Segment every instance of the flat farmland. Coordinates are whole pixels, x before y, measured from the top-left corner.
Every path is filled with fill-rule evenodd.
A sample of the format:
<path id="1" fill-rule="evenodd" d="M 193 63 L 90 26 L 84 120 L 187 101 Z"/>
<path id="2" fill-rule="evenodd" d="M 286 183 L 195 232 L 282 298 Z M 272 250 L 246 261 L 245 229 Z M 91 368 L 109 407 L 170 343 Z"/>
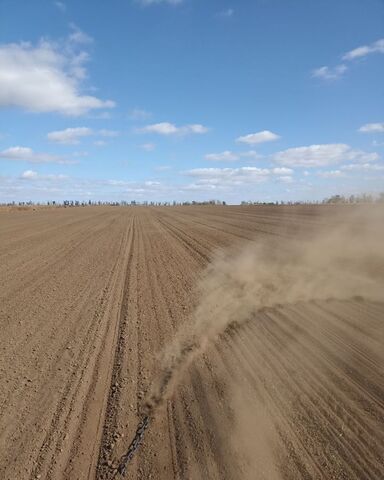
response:
<path id="1" fill-rule="evenodd" d="M 194 329 L 198 313 L 202 312 L 197 333 L 204 338 L 195 355 L 177 375 L 171 390 L 151 421 L 143 443 L 127 469 L 126 479 L 173 479 L 384 479 L 384 293 L 383 208 L 361 206 L 359 218 L 349 215 L 357 206 L 302 206 L 79 207 L 0 212 L 0 478 L 5 480 L 44 479 L 109 479 L 135 433 L 144 401 L 162 372 L 161 355 L 183 330 Z M 284 261 L 287 242 L 303 243 L 305 264 Z M 246 257 L 242 253 L 261 243 L 282 263 L 267 263 L 263 252 Z M 352 233 L 317 243 L 317 232 L 333 232 L 345 224 Z M 289 281 L 292 270 L 305 279 L 302 283 Z M 375 210 L 374 221 L 364 225 L 371 209 Z M 238 286 L 241 293 L 233 302 L 228 300 Z M 237 274 L 237 255 L 246 275 Z M 255 299 L 260 291 L 269 293 L 266 300 Z M 363 230 L 367 234 L 350 249 Z M 208 305 L 204 299 L 211 298 L 214 291 L 216 300 Z M 209 318 L 219 318 L 213 329 Z M 262 290 L 252 290 L 258 281 Z M 216 277 L 215 264 L 222 273 Z"/>

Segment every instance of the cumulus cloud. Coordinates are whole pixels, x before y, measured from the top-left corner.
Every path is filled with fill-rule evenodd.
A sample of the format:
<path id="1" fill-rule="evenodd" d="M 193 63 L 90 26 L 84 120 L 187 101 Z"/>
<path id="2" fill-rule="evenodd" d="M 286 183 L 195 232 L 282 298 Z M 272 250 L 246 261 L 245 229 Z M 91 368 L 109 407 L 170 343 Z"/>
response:
<path id="1" fill-rule="evenodd" d="M 176 135 L 201 134 L 207 133 L 209 129 L 203 125 L 197 124 L 191 124 L 179 127 L 171 123 L 167 122 L 162 122 L 160 123 L 152 124 L 136 130 L 139 133 L 152 133 L 167 136 Z"/>
<path id="2" fill-rule="evenodd" d="M 86 76 L 85 64 L 89 57 L 87 53 L 83 51 L 78 52 L 66 45 L 61 45 L 46 41 L 41 41 L 36 45 L 25 42 L 0 45 L 0 107 L 19 107 L 32 112 L 55 112 L 66 115 L 73 116 L 83 115 L 94 109 L 112 108 L 115 104 L 110 100 L 102 100 L 94 96 L 86 95 L 81 92 L 81 83 Z M 78 33 L 70 42 L 79 43 L 80 38 Z"/>
<path id="3" fill-rule="evenodd" d="M 274 141 L 280 138 L 279 135 L 276 134 L 268 130 L 264 130 L 256 133 L 248 134 L 247 135 L 238 137 L 236 141 L 238 142 L 245 143 L 251 145 L 259 144 L 262 143 L 267 142 Z"/>
<path id="4" fill-rule="evenodd" d="M 316 78 L 320 78 L 326 80 L 336 80 L 342 77 L 347 70 L 348 69 L 346 65 L 342 64 L 334 67 L 323 66 L 314 70 L 313 69 L 312 76 Z"/>
<path id="5" fill-rule="evenodd" d="M 228 186 L 237 186 L 262 183 L 274 176 L 280 177 L 285 176 L 289 176 L 293 171 L 292 169 L 284 168 L 275 168 L 271 169 L 267 168 L 247 167 L 240 167 L 238 168 L 202 168 L 192 169 L 184 172 L 185 175 L 196 178 L 195 185 Z"/>
<path id="6" fill-rule="evenodd" d="M 46 153 L 42 153 L 34 152 L 30 147 L 14 146 L 0 152 L 0 158 L 13 161 L 23 161 L 31 163 L 46 163 L 69 164 L 77 163 L 59 156 Z"/>
<path id="7" fill-rule="evenodd" d="M 347 61 L 354 60 L 354 59 L 364 57 L 370 54 L 377 53 L 384 53 L 384 39 L 380 39 L 368 45 L 364 45 L 356 48 L 346 53 L 342 58 Z"/>
<path id="8" fill-rule="evenodd" d="M 279 164 L 290 167 L 322 167 L 341 163 L 346 161 L 367 162 L 377 161 L 379 157 L 377 153 L 366 152 L 361 150 L 356 150 L 345 144 L 323 144 L 321 145 L 314 145 L 292 148 L 278 152 L 272 156 L 273 161 Z"/>
<path id="9" fill-rule="evenodd" d="M 372 123 L 366 124 L 362 126 L 359 128 L 359 132 L 366 133 L 384 133 L 384 122 L 382 123 Z"/>
<path id="10" fill-rule="evenodd" d="M 37 178 L 38 175 L 37 172 L 30 170 L 26 170 L 21 174 L 21 178 L 26 179 L 32 179 Z"/>

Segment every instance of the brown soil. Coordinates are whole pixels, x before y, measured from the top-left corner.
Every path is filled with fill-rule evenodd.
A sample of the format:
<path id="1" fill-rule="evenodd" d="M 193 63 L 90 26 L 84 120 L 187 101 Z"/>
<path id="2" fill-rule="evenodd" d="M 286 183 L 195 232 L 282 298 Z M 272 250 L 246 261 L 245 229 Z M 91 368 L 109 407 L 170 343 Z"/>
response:
<path id="1" fill-rule="evenodd" d="M 304 238 L 345 223 L 350 206 L 265 207 L 221 207 L 137 208 L 96 207 L 3 212 L 0 222 L 0 478 L 5 480 L 44 479 L 111 479 L 110 465 L 124 453 L 136 429 L 143 401 L 161 372 L 161 353 L 193 319 L 205 293 L 196 288 L 203 273 L 221 251 L 234 256 L 251 242 L 263 241 L 276 249 L 290 238 Z M 178 377 L 173 393 L 156 414 L 145 437 L 144 443 L 128 468 L 127 479 L 365 479 L 384 479 L 384 295 L 354 292 L 353 297 L 334 295 L 272 305 L 250 312 L 237 326 L 224 325 Z M 383 280 L 383 252 L 369 251 L 376 283 Z"/>

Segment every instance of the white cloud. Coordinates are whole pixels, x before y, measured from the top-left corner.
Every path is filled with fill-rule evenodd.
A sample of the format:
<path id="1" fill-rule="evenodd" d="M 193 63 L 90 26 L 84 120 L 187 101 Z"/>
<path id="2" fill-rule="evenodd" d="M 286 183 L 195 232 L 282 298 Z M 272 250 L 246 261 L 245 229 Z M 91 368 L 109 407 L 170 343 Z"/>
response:
<path id="1" fill-rule="evenodd" d="M 147 143 L 140 145 L 140 149 L 141 148 L 146 151 L 149 152 L 154 150 L 156 146 L 155 145 L 154 143 Z"/>
<path id="2" fill-rule="evenodd" d="M 346 53 L 342 58 L 347 61 L 354 60 L 354 59 L 363 57 L 373 53 L 384 53 L 384 39 L 379 39 L 371 44 L 358 47 Z"/>
<path id="3" fill-rule="evenodd" d="M 326 80 L 336 80 L 342 77 L 343 75 L 347 70 L 348 69 L 346 65 L 342 64 L 334 67 L 323 66 L 314 70 L 313 69 L 312 75 L 313 77 L 320 78 Z"/>
<path id="4" fill-rule="evenodd" d="M 107 142 L 103 140 L 96 140 L 94 143 L 94 145 L 98 147 L 102 147 L 107 145 Z"/>
<path id="5" fill-rule="evenodd" d="M 288 184 L 288 183 L 292 183 L 293 182 L 293 178 L 294 177 L 286 175 L 288 176 L 282 176 L 278 177 L 278 179 L 280 182 Z"/>
<path id="6" fill-rule="evenodd" d="M 88 59 L 88 54 L 84 52 L 74 52 L 73 48 L 69 48 L 65 45 L 60 45 L 46 41 L 41 41 L 36 46 L 26 42 L 0 45 L 0 107 L 20 107 L 32 112 L 55 112 L 66 115 L 75 116 L 83 115 L 93 109 L 112 108 L 115 104 L 111 100 L 104 101 L 94 96 L 81 94 L 80 83 L 86 76 L 85 63 Z"/>
<path id="7" fill-rule="evenodd" d="M 78 27 L 73 23 L 72 24 L 71 22 L 70 27 L 72 31 L 69 36 L 69 41 L 74 43 L 81 44 L 89 44 L 93 43 L 93 38 L 84 32 Z"/>
<path id="8" fill-rule="evenodd" d="M 60 1 L 54 1 L 54 5 L 62 12 L 64 13 L 66 10 L 66 4 Z"/>
<path id="9" fill-rule="evenodd" d="M 286 168 L 275 168 L 271 169 L 267 168 L 247 167 L 240 167 L 238 168 L 199 168 L 189 170 L 183 173 L 188 176 L 197 178 L 194 184 L 196 186 L 201 185 L 220 187 L 230 186 L 233 187 L 244 185 L 249 185 L 262 183 L 275 176 L 281 181 L 289 182 L 288 178 L 282 178 L 290 176 L 289 174 L 293 173 L 293 170 Z"/>
<path id="10" fill-rule="evenodd" d="M 341 57 L 344 62 L 349 62 L 357 58 L 361 58 L 373 53 L 384 53 L 384 39 L 379 39 L 371 44 L 358 47 L 348 52 Z M 342 77 L 348 69 L 347 65 L 343 63 L 333 67 L 323 66 L 312 71 L 312 76 L 315 77 L 320 78 L 327 81 L 336 80 Z"/>
<path id="11" fill-rule="evenodd" d="M 137 108 L 133 108 L 129 113 L 129 117 L 133 120 L 141 121 L 146 120 L 152 117 L 152 113 L 147 111 L 143 109 Z"/>
<path id="12" fill-rule="evenodd" d="M 344 165 L 340 167 L 342 170 L 349 171 L 365 171 L 369 170 L 370 171 L 383 171 L 384 169 L 384 165 L 376 164 L 364 163 L 362 164 L 354 164 Z"/>
<path id="13" fill-rule="evenodd" d="M 321 145 L 315 145 L 292 148 L 278 152 L 271 157 L 277 163 L 290 167 L 321 167 L 340 163 L 344 161 L 371 162 L 377 160 L 379 157 L 377 153 L 372 153 L 353 149 L 349 146 L 344 144 L 325 144 Z"/>
<path id="14" fill-rule="evenodd" d="M 371 124 L 366 124 L 359 128 L 359 132 L 368 133 L 384 133 L 384 123 L 369 123 Z"/>
<path id="15" fill-rule="evenodd" d="M 80 139 L 85 137 L 94 136 L 99 136 L 109 138 L 113 138 L 119 136 L 121 132 L 113 130 L 103 129 L 96 131 L 86 127 L 77 127 L 75 128 L 68 128 L 63 130 L 51 132 L 47 134 L 48 141 L 49 140 L 56 143 L 70 145 L 75 145 L 80 143 Z M 94 143 L 97 145 L 105 145 L 106 141 L 99 140 Z"/>
<path id="16" fill-rule="evenodd" d="M 232 186 L 250 183 L 259 183 L 265 181 L 270 173 L 270 170 L 256 167 L 241 167 L 237 168 L 199 168 L 190 170 L 185 172 L 185 175 L 198 178 L 198 184 L 223 185 L 230 185 Z"/>
<path id="17" fill-rule="evenodd" d="M 57 143 L 70 145 L 79 144 L 81 138 L 93 135 L 92 129 L 85 127 L 78 127 L 76 128 L 68 128 L 64 130 L 58 131 L 54 131 L 47 134 L 47 138 L 51 141 Z"/>
<path id="18" fill-rule="evenodd" d="M 326 179 L 334 178 L 338 178 L 343 177 L 346 175 L 340 170 L 330 170 L 332 171 L 317 172 L 317 175 L 323 178 L 328 178 Z"/>
<path id="19" fill-rule="evenodd" d="M 266 130 L 250 134 L 237 138 L 237 142 L 245 143 L 251 145 L 253 145 L 266 142 L 274 141 L 280 138 L 278 135 L 270 131 Z"/>
<path id="20" fill-rule="evenodd" d="M 135 130 L 139 133 L 153 133 L 167 136 L 174 135 L 200 134 L 208 133 L 208 128 L 202 125 L 198 124 L 192 124 L 178 127 L 171 123 L 167 122 L 162 122 L 156 124 L 148 125 L 142 128 Z"/>
<path id="21" fill-rule="evenodd" d="M 205 160 L 211 161 L 224 162 L 237 161 L 241 158 L 245 158 L 253 160 L 259 160 L 264 157 L 257 152 L 253 150 L 242 152 L 234 152 L 228 150 L 218 153 L 205 154 Z"/>
<path id="22" fill-rule="evenodd" d="M 21 174 L 21 178 L 26 179 L 32 179 L 37 178 L 38 175 L 37 172 L 30 170 L 26 170 Z"/>
<path id="23" fill-rule="evenodd" d="M 20 176 L 21 179 L 26 180 L 43 180 L 56 181 L 60 181 L 68 179 L 68 175 L 58 174 L 52 174 L 44 175 L 40 174 L 35 171 L 31 170 L 25 170 Z"/>
<path id="24" fill-rule="evenodd" d="M 46 163 L 69 164 L 77 163 L 76 162 L 68 160 L 62 157 L 46 153 L 40 153 L 34 152 L 30 147 L 14 146 L 0 152 L 0 158 L 2 158 L 13 161 L 23 161 L 31 163 Z"/>
<path id="25" fill-rule="evenodd" d="M 277 167 L 272 169 L 272 173 L 276 175 L 284 175 L 282 176 L 290 175 L 294 172 L 291 168 L 281 167 Z"/>
<path id="26" fill-rule="evenodd" d="M 205 159 L 209 161 L 230 161 L 228 162 L 240 160 L 239 159 L 239 155 L 227 150 L 220 153 L 215 153 L 207 154 L 205 155 Z"/>

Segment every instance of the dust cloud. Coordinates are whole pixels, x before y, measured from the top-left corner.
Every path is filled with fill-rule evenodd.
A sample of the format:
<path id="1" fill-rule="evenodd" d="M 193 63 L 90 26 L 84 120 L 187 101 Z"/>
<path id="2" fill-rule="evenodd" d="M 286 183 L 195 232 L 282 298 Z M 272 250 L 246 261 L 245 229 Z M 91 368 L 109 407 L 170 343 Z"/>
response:
<path id="1" fill-rule="evenodd" d="M 238 254 L 221 253 L 209 266 L 199 285 L 200 301 L 187 327 L 181 330 L 163 354 L 159 374 L 155 379 L 142 407 L 143 413 L 151 417 L 172 394 L 176 385 L 181 379 L 185 370 L 195 357 L 205 351 L 208 345 L 229 327 L 237 326 L 246 321 L 256 312 L 282 305 L 326 299 L 346 299 L 353 298 L 382 301 L 384 289 L 384 213 L 382 207 L 359 209 L 348 216 L 337 218 L 308 235 L 297 238 L 281 238 L 272 242 L 270 236 L 267 241 L 257 240 L 246 247 Z"/>

